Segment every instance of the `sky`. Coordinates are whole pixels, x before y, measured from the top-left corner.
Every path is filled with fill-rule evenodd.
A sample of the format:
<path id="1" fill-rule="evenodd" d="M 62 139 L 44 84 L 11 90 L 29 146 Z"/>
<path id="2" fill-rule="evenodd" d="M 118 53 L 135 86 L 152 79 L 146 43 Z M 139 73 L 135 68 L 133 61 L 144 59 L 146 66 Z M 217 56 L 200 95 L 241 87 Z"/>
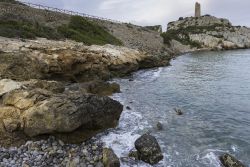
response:
<path id="1" fill-rule="evenodd" d="M 194 7 L 196 1 L 201 3 L 202 15 L 207 14 L 222 18 L 226 18 L 230 20 L 234 25 L 239 25 L 246 26 L 250 27 L 250 14 L 249 10 L 250 4 L 250 0 L 20 0 L 22 1 L 54 7 L 58 8 L 65 9 L 88 14 L 112 19 L 144 26 L 153 25 L 162 25 L 165 29 L 168 22 L 177 20 L 180 17 L 194 16 Z"/>

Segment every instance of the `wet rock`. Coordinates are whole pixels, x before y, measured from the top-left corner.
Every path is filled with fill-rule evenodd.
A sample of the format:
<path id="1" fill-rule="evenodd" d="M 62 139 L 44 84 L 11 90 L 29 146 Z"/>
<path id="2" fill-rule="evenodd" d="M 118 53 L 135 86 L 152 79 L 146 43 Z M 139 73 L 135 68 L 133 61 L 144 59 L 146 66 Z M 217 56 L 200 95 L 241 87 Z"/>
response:
<path id="1" fill-rule="evenodd" d="M 131 110 L 131 107 L 127 106 L 126 107 L 127 110 Z"/>
<path id="2" fill-rule="evenodd" d="M 139 160 L 139 156 L 137 151 L 135 150 L 131 150 L 129 153 L 128 157 L 133 158 L 136 160 Z"/>
<path id="3" fill-rule="evenodd" d="M 120 163 L 119 159 L 116 155 L 113 150 L 108 148 L 104 148 L 103 151 L 103 163 L 105 167 L 120 167 Z"/>
<path id="4" fill-rule="evenodd" d="M 163 130 L 163 126 L 161 122 L 158 122 L 156 126 L 158 130 Z"/>
<path id="5" fill-rule="evenodd" d="M 134 79 L 130 78 L 129 80 L 130 82 L 134 81 Z"/>
<path id="6" fill-rule="evenodd" d="M 233 156 L 229 154 L 225 154 L 219 157 L 219 158 L 222 164 L 226 167 L 246 167 L 245 165 L 238 160 Z"/>
<path id="7" fill-rule="evenodd" d="M 175 111 L 177 115 L 183 115 L 183 111 L 182 113 L 181 109 L 174 108 L 174 112 Z"/>
<path id="8" fill-rule="evenodd" d="M 154 137 L 149 134 L 145 134 L 143 135 L 135 141 L 135 148 L 137 149 L 139 158 L 141 160 L 152 165 L 156 164 L 163 159 L 163 155 L 160 147 L 155 137 Z"/>

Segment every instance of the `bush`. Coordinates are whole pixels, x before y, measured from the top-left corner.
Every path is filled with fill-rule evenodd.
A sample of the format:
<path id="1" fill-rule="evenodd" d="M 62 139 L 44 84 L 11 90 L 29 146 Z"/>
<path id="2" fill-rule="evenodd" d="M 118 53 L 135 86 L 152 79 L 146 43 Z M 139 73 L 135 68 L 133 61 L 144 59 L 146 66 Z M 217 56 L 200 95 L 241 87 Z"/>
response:
<path id="1" fill-rule="evenodd" d="M 57 28 L 58 32 L 64 36 L 66 38 L 68 38 L 74 40 L 78 42 L 82 42 L 89 45 L 94 44 L 102 45 L 107 44 L 121 45 L 122 44 L 120 40 L 119 40 L 113 36 L 103 28 L 96 24 L 92 22 L 91 22 L 84 18 L 80 16 L 72 16 L 70 21 L 68 25 L 63 25 Z"/>
<path id="2" fill-rule="evenodd" d="M 0 17 L 0 36 L 12 38 L 20 38 L 33 39 L 37 37 L 41 37 L 49 39 L 53 39 L 56 40 L 68 38 L 80 42 L 82 42 L 88 45 L 95 44 L 102 45 L 106 44 L 121 45 L 122 43 L 103 28 L 79 16 L 72 16 L 69 23 L 58 27 L 49 27 L 39 23 L 36 21 L 23 18 L 14 14 L 7 14 Z"/>
<path id="3" fill-rule="evenodd" d="M 59 39 L 61 36 L 53 29 L 52 28 L 40 25 L 38 23 L 34 23 L 22 20 L 6 19 L 0 19 L 0 36 L 2 36 L 12 38 L 22 38 L 33 39 L 37 37 L 42 37 L 50 39 Z"/>
<path id="4" fill-rule="evenodd" d="M 191 45 L 189 46 L 194 47 L 201 48 L 201 44 L 195 41 L 192 41 L 189 37 L 188 33 L 190 31 L 194 29 L 190 28 L 187 27 L 187 28 L 182 28 L 175 30 L 168 30 L 168 31 L 161 34 L 162 38 L 163 36 L 164 42 L 165 44 L 170 45 L 171 40 L 175 40 L 180 42 L 185 45 Z M 190 29 L 189 30 L 189 31 L 188 30 L 186 29 Z M 181 34 L 181 38 L 180 36 Z"/>
<path id="5" fill-rule="evenodd" d="M 184 18 L 183 17 L 179 17 L 180 18 L 177 20 L 181 21 L 179 20 L 184 20 Z"/>

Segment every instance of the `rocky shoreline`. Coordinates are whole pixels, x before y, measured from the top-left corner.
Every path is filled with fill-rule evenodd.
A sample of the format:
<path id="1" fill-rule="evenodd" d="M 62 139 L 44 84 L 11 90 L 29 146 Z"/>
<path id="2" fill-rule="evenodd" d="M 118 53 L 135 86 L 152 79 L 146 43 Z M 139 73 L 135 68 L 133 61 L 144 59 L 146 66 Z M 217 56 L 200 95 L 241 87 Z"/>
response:
<path id="1" fill-rule="evenodd" d="M 121 92 L 118 84 L 106 82 L 112 78 L 125 76 L 140 69 L 170 65 L 170 60 L 178 55 L 188 52 L 207 50 L 216 50 L 250 48 L 250 29 L 233 27 L 229 21 L 207 16 L 199 18 L 187 18 L 169 24 L 169 30 L 175 34 L 165 34 L 163 43 L 158 33 L 155 38 L 157 49 L 151 52 L 150 41 L 142 41 L 147 37 L 143 36 L 141 41 L 138 27 L 125 26 L 130 36 L 133 31 L 129 29 L 136 28 L 138 39 L 130 41 L 133 37 L 122 34 L 125 25 L 118 26 L 114 24 L 111 28 L 115 28 L 114 34 L 124 40 L 125 46 L 102 45 L 104 46 L 94 45 L 89 46 L 71 40 L 57 41 L 39 38 L 35 40 L 15 39 L 0 37 L 0 146 L 0 166 L 23 166 L 27 167 L 38 166 L 65 166 L 72 167 L 85 166 L 90 167 L 113 166 L 103 164 L 103 143 L 98 139 L 92 138 L 97 134 L 117 125 L 123 109 L 122 104 L 106 96 Z M 151 164 L 157 164 L 163 157 L 155 137 L 143 135 L 140 143 L 136 143 L 136 159 L 145 161 Z M 112 151 L 105 151 L 114 162 L 104 162 L 108 164 L 113 164 L 118 167 L 117 158 L 113 156 Z M 189 29 L 195 25 L 207 29 Z M 231 159 L 230 156 L 224 156 L 224 159 Z M 154 37 L 155 33 L 148 33 Z M 148 30 L 141 34 L 147 34 Z M 205 22 L 210 24 L 204 26 Z M 122 28 L 117 31 L 117 27 Z"/>
<path id="2" fill-rule="evenodd" d="M 92 137 L 99 133 L 104 131 L 109 128 L 115 127 L 118 123 L 123 106 L 118 102 L 106 96 L 121 92 L 118 84 L 102 81 L 115 77 L 127 75 L 141 68 L 146 68 L 167 65 L 169 62 L 169 57 L 154 57 L 144 52 L 133 49 L 108 45 L 102 46 L 88 46 L 72 41 L 53 41 L 44 39 L 30 40 L 23 40 L 6 38 L 0 37 L 0 57 L 1 61 L 0 66 L 0 121 L 2 122 L 0 130 L 0 166 L 23 166 L 27 167 L 36 166 L 68 166 L 72 167 L 83 166 L 102 166 L 113 162 L 103 162 L 103 145 L 100 141 Z"/>
<path id="3" fill-rule="evenodd" d="M 41 167 L 54 166 L 65 166 L 74 167 L 78 166 L 85 167 L 103 167 L 102 160 L 102 153 L 103 145 L 98 139 L 92 138 L 92 139 L 77 145 L 70 144 L 66 144 L 60 140 L 56 140 L 56 137 L 50 136 L 47 140 L 33 141 L 28 141 L 26 144 L 19 147 L 15 147 L 8 149 L 0 148 L 0 166 L 9 167 L 20 167 L 18 166 L 26 167 L 30 167 L 37 166 Z"/>

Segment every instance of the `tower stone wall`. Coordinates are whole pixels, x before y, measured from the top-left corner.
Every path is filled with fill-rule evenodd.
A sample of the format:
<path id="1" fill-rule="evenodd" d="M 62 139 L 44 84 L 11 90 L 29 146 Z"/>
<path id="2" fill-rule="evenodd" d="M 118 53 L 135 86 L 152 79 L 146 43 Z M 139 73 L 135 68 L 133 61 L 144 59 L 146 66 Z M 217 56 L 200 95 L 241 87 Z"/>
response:
<path id="1" fill-rule="evenodd" d="M 201 15 L 201 7 L 200 3 L 196 2 L 195 7 L 195 17 L 200 17 Z"/>

